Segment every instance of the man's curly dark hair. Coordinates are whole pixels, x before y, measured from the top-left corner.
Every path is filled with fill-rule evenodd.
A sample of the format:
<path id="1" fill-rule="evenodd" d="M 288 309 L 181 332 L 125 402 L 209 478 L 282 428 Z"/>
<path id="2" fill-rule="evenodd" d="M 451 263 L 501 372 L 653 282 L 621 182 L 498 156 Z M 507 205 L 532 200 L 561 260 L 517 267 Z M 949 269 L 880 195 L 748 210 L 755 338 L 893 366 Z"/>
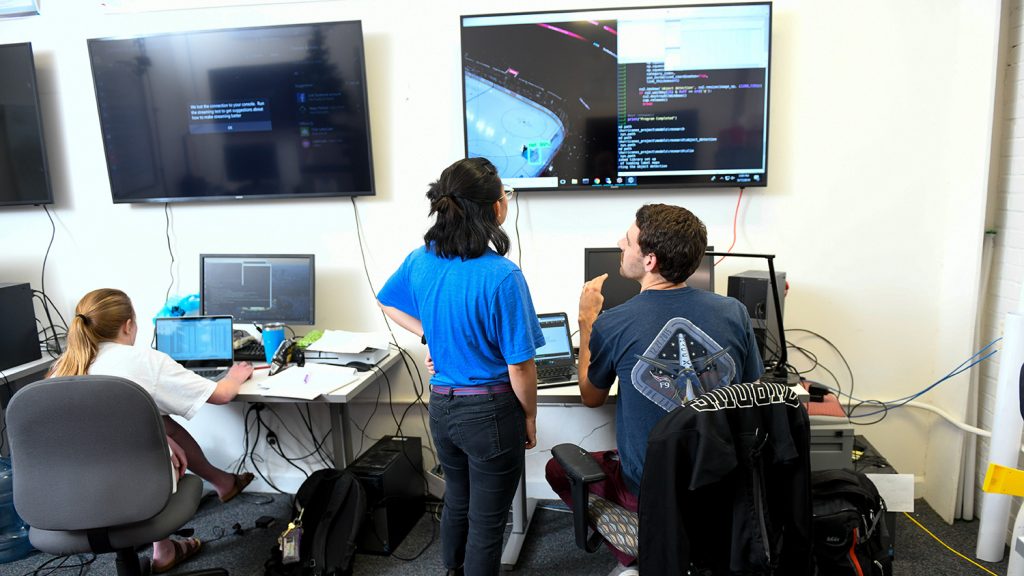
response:
<path id="1" fill-rule="evenodd" d="M 659 273 L 667 280 L 674 283 L 682 282 L 689 278 L 699 267 L 707 247 L 707 233 L 705 225 L 693 213 L 682 207 L 663 204 L 649 204 L 641 207 L 636 213 L 636 224 L 639 229 L 638 242 L 642 255 L 654 253 L 657 259 Z"/>

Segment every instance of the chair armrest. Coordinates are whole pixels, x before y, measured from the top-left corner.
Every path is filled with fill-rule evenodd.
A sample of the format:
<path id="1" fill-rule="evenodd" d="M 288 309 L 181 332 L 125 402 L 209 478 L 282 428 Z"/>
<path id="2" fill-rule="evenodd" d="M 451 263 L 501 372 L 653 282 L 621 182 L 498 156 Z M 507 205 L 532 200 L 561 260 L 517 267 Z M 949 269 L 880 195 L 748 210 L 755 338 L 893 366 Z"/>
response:
<path id="1" fill-rule="evenodd" d="M 588 552 L 593 552 L 599 547 L 602 540 L 601 535 L 596 532 L 588 537 L 588 520 L 589 492 L 587 485 L 605 479 L 607 476 L 600 466 L 588 452 L 573 444 L 566 443 L 557 445 L 552 448 L 552 455 L 564 469 L 570 482 L 575 537 L 577 545 Z"/>
<path id="2" fill-rule="evenodd" d="M 565 443 L 557 445 L 552 448 L 552 454 L 566 472 L 569 478 L 573 483 L 578 482 L 588 484 L 605 479 L 606 475 L 599 465 L 587 451 L 574 444 Z"/>

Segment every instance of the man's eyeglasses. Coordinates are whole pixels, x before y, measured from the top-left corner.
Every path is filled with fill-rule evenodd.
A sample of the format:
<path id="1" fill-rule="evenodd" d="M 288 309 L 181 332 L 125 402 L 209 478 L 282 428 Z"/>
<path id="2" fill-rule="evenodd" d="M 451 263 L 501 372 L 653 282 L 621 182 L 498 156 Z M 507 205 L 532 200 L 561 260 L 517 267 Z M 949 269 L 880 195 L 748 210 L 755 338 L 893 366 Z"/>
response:
<path id="1" fill-rule="evenodd" d="M 503 194 L 507 200 L 511 200 L 516 190 L 511 186 L 507 185 L 503 185 Z"/>

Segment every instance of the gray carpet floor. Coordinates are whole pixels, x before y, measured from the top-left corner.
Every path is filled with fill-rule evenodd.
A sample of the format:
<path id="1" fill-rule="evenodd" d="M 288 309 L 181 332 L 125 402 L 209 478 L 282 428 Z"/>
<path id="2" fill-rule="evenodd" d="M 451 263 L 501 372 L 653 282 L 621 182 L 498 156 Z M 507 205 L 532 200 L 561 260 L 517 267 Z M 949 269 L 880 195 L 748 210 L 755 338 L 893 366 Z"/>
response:
<path id="1" fill-rule="evenodd" d="M 234 576 L 257 576 L 263 574 L 263 564 L 278 535 L 287 523 L 291 496 L 244 493 L 228 504 L 222 504 L 211 494 L 203 500 L 194 522 L 190 525 L 204 542 L 204 550 L 193 559 L 168 573 L 173 575 L 208 567 L 225 567 Z M 604 550 L 589 555 L 573 545 L 571 516 L 556 502 L 545 502 L 537 510 L 515 572 L 524 575 L 606 575 L 615 562 Z M 984 570 L 958 557 L 899 513 L 896 518 L 896 555 L 894 573 L 898 576 L 932 576 L 984 574 L 1006 575 L 1007 558 L 1000 563 L 982 563 Z M 436 575 L 445 573 L 440 561 L 438 527 L 432 513 L 426 513 L 392 556 L 356 555 L 354 566 L 355 575 L 405 576 Z M 115 575 L 112 555 L 103 555 L 83 566 L 83 556 L 57 560 L 48 555 L 37 553 L 23 559 L 0 566 L 0 576 L 92 574 L 97 575 Z M 918 500 L 913 517 L 950 547 L 972 558 L 976 540 L 978 523 L 958 521 L 950 527 L 922 500 Z M 254 527 L 255 519 L 264 515 L 274 517 L 276 522 L 266 529 Z"/>

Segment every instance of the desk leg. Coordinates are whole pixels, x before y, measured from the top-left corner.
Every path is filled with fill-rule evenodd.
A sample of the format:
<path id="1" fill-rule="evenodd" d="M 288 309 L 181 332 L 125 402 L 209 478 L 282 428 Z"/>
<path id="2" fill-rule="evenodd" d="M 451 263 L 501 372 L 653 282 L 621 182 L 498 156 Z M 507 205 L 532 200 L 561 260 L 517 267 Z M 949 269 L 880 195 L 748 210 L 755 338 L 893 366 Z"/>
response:
<path id="1" fill-rule="evenodd" d="M 336 469 L 344 469 L 347 465 L 349 458 L 353 456 L 352 452 L 351 439 L 349 434 L 350 426 L 350 418 L 349 409 L 347 403 L 339 404 L 333 403 L 329 404 L 334 465 Z"/>
<path id="2" fill-rule="evenodd" d="M 522 474 L 514 498 L 512 506 L 512 513 L 513 519 L 511 532 L 502 553 L 501 562 L 502 569 L 506 571 L 514 570 L 516 565 L 538 501 L 526 496 L 526 469 L 524 464 Z"/>

